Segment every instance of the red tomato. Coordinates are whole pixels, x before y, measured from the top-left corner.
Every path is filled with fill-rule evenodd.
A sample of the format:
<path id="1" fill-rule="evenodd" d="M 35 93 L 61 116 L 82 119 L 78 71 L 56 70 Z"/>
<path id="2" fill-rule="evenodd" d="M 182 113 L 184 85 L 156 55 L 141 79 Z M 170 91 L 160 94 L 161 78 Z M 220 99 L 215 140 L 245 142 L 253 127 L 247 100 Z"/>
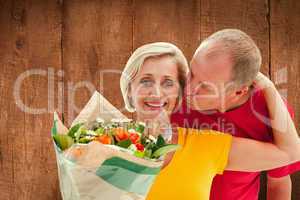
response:
<path id="1" fill-rule="evenodd" d="M 144 151 L 144 146 L 142 144 L 139 143 L 135 144 L 135 145 L 138 151 Z"/>
<path id="2" fill-rule="evenodd" d="M 140 137 L 137 133 L 130 133 L 129 138 L 133 144 L 135 144 L 139 141 Z"/>

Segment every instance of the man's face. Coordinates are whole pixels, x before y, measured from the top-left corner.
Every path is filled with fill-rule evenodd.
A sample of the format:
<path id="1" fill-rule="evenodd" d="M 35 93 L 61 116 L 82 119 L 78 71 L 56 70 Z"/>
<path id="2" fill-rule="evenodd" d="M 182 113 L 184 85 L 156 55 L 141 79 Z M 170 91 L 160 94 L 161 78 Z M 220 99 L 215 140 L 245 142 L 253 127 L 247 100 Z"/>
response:
<path id="1" fill-rule="evenodd" d="M 213 56 L 209 56 L 206 49 L 203 49 L 196 52 L 196 53 L 191 61 L 191 70 L 187 82 L 186 88 L 185 90 L 187 98 L 187 102 L 190 107 L 195 110 L 203 111 L 218 110 L 224 112 L 228 106 L 236 97 L 236 90 L 234 90 L 234 85 L 232 81 L 232 62 L 229 55 L 225 53 L 221 53 Z"/>

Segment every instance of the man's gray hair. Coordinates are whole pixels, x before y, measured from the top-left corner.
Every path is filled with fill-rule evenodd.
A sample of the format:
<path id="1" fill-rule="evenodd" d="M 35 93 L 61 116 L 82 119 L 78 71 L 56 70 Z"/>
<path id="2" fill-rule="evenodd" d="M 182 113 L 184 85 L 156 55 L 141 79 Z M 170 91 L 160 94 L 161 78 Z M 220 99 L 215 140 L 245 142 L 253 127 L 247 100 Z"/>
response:
<path id="1" fill-rule="evenodd" d="M 232 81 L 239 85 L 250 85 L 253 81 L 260 70 L 262 62 L 261 52 L 255 43 L 249 35 L 240 30 L 234 29 L 225 29 L 214 33 L 204 40 L 201 44 L 196 52 L 200 49 L 205 48 L 209 49 L 211 55 L 212 54 L 224 53 L 229 53 L 233 63 L 233 68 Z M 209 48 L 212 46 L 218 46 L 215 48 Z"/>

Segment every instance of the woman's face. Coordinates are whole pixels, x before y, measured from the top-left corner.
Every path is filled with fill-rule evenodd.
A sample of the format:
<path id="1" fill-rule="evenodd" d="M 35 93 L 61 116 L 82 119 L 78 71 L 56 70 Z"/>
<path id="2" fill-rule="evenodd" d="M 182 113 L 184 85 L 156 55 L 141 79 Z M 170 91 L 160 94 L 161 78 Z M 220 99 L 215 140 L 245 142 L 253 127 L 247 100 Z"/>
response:
<path id="1" fill-rule="evenodd" d="M 133 106 L 136 108 L 137 116 L 139 120 L 153 119 L 157 116 L 163 111 L 170 113 L 174 110 L 179 96 L 180 88 L 178 77 L 178 68 L 176 63 L 171 57 L 167 56 L 161 57 L 155 57 L 146 59 L 144 63 L 133 81 L 132 81 L 130 89 L 130 95 L 132 99 Z"/>

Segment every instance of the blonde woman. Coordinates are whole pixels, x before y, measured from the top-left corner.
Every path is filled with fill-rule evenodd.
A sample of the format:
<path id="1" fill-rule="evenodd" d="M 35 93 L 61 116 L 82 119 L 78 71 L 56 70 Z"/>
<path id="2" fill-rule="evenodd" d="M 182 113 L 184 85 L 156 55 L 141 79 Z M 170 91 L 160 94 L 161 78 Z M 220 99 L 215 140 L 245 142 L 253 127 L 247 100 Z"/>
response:
<path id="1" fill-rule="evenodd" d="M 264 93 L 270 109 L 277 107 L 281 110 L 282 116 L 277 116 L 274 112 L 270 111 L 271 118 L 276 119 L 272 125 L 278 125 L 284 123 L 288 124 L 289 128 L 285 131 L 283 137 L 283 132 L 274 131 L 274 140 L 276 145 L 242 138 L 233 137 L 229 134 L 221 133 L 215 131 L 195 130 L 189 130 L 180 128 L 172 133 L 172 139 L 173 143 L 178 143 L 183 147 L 173 155 L 169 155 L 166 159 L 167 166 L 161 171 L 153 185 L 147 198 L 148 200 L 183 199 L 187 199 L 191 200 L 198 199 L 205 200 L 209 199 L 210 188 L 213 178 L 216 174 L 221 174 L 225 169 L 229 170 L 250 171 L 260 171 L 274 168 L 285 165 L 300 160 L 300 145 L 298 136 L 295 128 L 290 118 L 286 117 L 287 111 L 281 98 L 271 81 L 262 75 L 260 75 L 256 83 L 260 86 L 267 86 Z M 137 120 L 150 122 L 150 124 L 157 119 L 161 119 L 162 114 L 168 117 L 180 102 L 181 96 L 181 92 L 184 87 L 187 72 L 189 71 L 187 62 L 181 51 L 175 46 L 169 43 L 164 43 L 160 42 L 145 45 L 137 49 L 129 59 L 122 74 L 120 82 L 122 92 L 126 107 L 131 112 L 136 112 Z M 275 101 L 280 103 L 275 105 L 272 103 Z M 248 162 L 245 162 L 246 155 Z"/>
<path id="2" fill-rule="evenodd" d="M 161 42 L 148 44 L 141 47 L 136 50 L 129 59 L 123 72 L 121 77 L 120 84 L 126 108 L 130 112 L 135 112 L 137 120 L 147 123 L 147 127 L 151 127 L 152 134 L 159 132 L 158 129 L 165 132 L 166 139 L 170 139 L 171 134 L 168 126 L 169 124 L 169 116 L 180 103 L 181 99 L 181 94 L 184 88 L 187 75 L 189 71 L 187 60 L 181 51 L 173 44 Z"/>

